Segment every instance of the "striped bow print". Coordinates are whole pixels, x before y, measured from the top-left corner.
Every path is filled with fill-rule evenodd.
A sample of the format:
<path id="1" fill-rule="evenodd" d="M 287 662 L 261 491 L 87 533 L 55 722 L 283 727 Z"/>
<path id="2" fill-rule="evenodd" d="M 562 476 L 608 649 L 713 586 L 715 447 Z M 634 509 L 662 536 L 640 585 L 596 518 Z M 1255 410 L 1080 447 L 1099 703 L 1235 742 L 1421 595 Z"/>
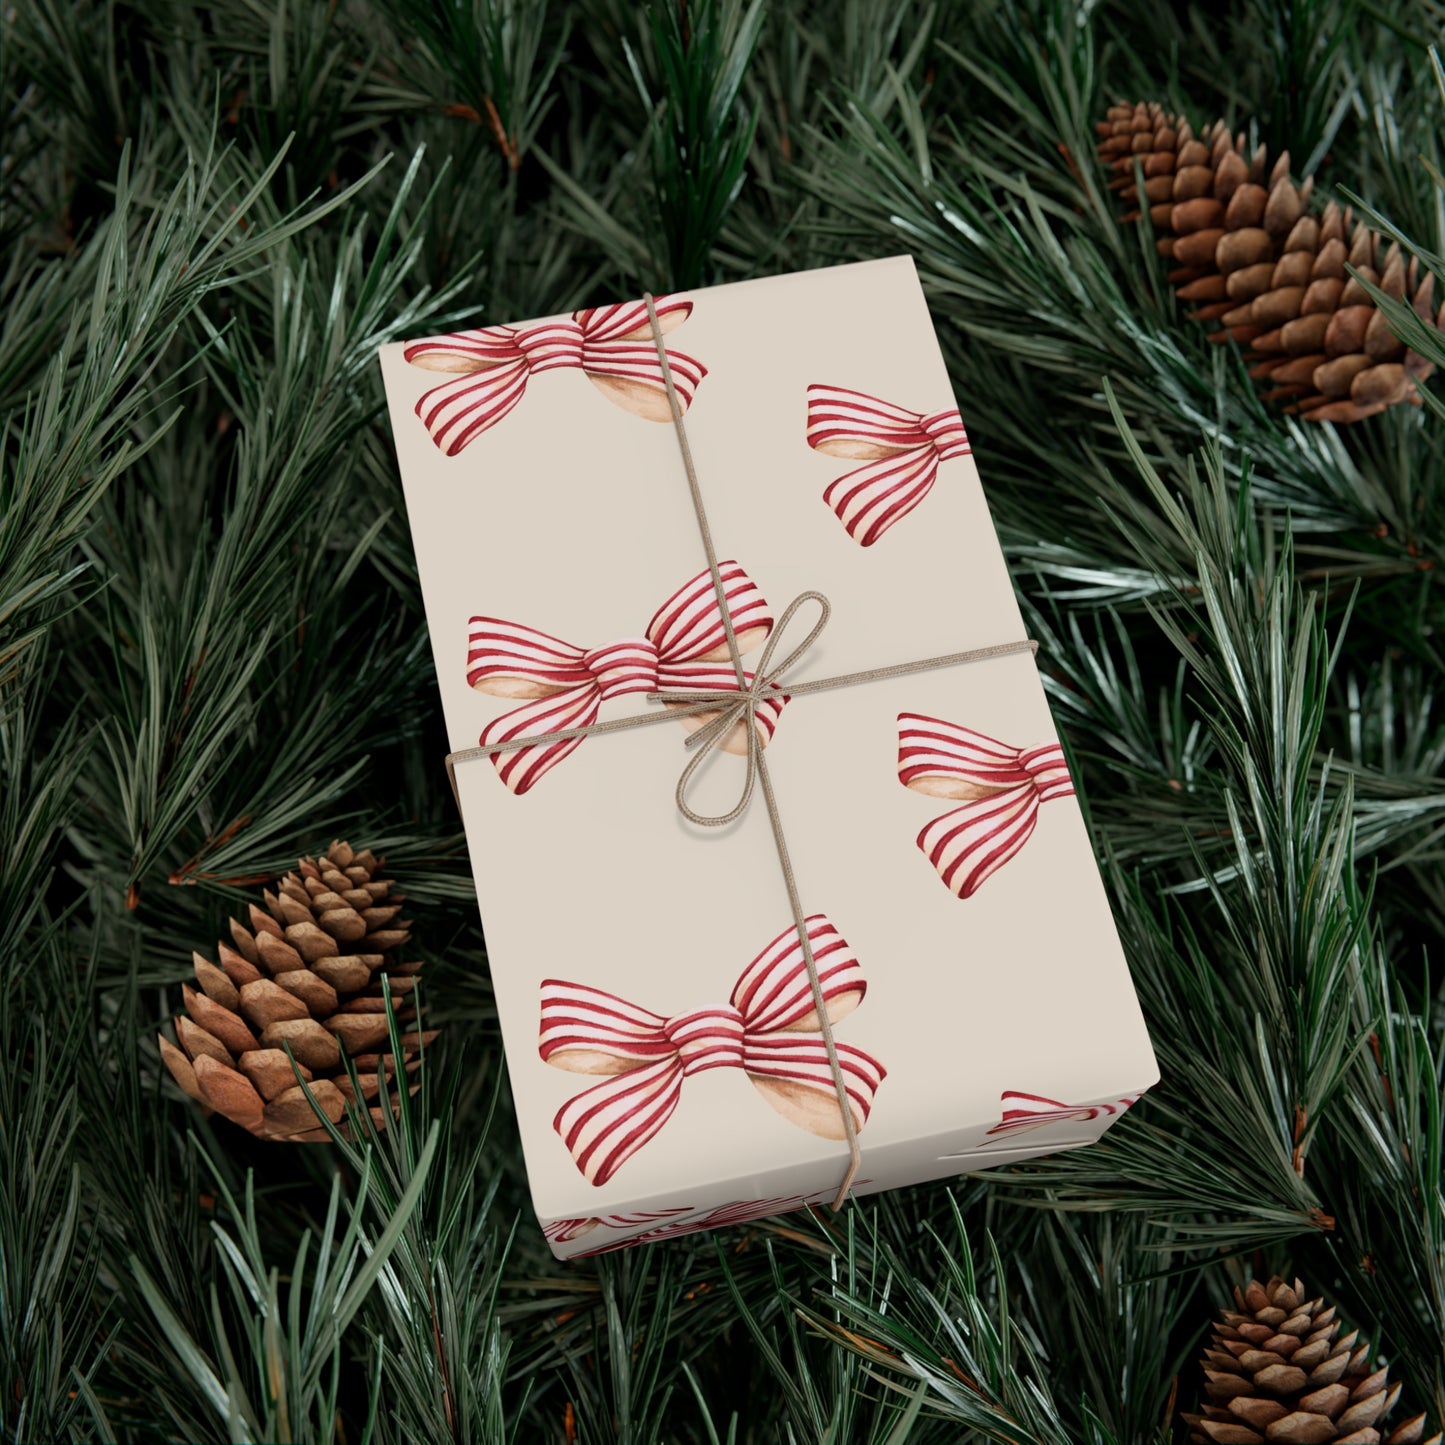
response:
<path id="1" fill-rule="evenodd" d="M 583 1237 L 598 1227 L 610 1229 L 637 1229 L 655 1225 L 660 1221 L 672 1218 L 676 1215 L 692 1213 L 691 1207 L 682 1207 L 578 1218 L 565 1218 L 549 1222 L 543 1226 L 544 1237 L 553 1245 L 569 1243 Z M 633 1243 L 638 1237 L 633 1236 L 623 1243 Z"/>
<path id="2" fill-rule="evenodd" d="M 1125 1096 L 1113 1102 L 1087 1105 L 1069 1105 L 1056 1100 L 1023 1092 L 1005 1091 L 1001 1096 L 1001 1122 L 988 1130 L 989 1136 L 1010 1136 L 1066 1121 L 1086 1122 L 1102 1117 L 1110 1117 L 1121 1114 L 1138 1101 L 1139 1095 Z"/>
<path id="3" fill-rule="evenodd" d="M 1060 746 L 1056 741 L 1025 749 L 1015 748 L 957 724 L 919 714 L 903 713 L 898 716 L 899 738 L 898 768 L 900 780 L 907 788 L 936 797 L 963 801 L 964 805 L 935 819 L 921 830 L 916 841 L 952 893 L 960 899 L 970 897 L 983 883 L 1022 849 L 1036 827 L 1039 804 L 1075 793 Z"/>
<path id="4" fill-rule="evenodd" d="M 493 326 L 419 340 L 404 348 L 407 362 L 434 372 L 455 374 L 453 379 L 425 393 L 414 408 L 437 447 L 452 457 L 509 413 L 521 399 L 532 376 L 548 370 L 578 368 L 612 402 L 637 416 L 659 422 L 672 420 L 662 369 L 643 301 L 587 309 L 529 326 Z M 707 369 L 691 356 L 668 349 L 667 356 L 680 406 L 686 410 Z M 693 302 L 663 296 L 654 301 L 660 328 L 665 334 L 689 318 Z"/>
<path id="5" fill-rule="evenodd" d="M 807 1205 L 826 1203 L 834 1198 L 837 1189 L 830 1188 L 813 1194 L 730 1202 L 698 1216 L 689 1210 L 669 1211 L 693 1215 L 689 1218 L 677 1220 L 568 1256 L 572 1258 L 583 1258 L 704 1231 L 713 1230 L 788 1213 Z M 873 1182 L 869 1180 L 856 1181 L 855 1188 Z"/>
<path id="6" fill-rule="evenodd" d="M 970 444 L 957 408 L 922 415 L 859 392 L 818 383 L 807 387 L 807 442 L 812 448 L 831 456 L 865 460 L 868 464 L 837 479 L 824 491 L 824 498 L 856 542 L 868 547 L 917 506 L 933 488 L 940 462 L 970 454 Z"/>
<path id="7" fill-rule="evenodd" d="M 470 619 L 467 679 L 475 691 L 529 701 L 491 722 L 480 735 L 481 746 L 594 724 L 604 699 L 665 689 L 737 691 L 722 615 L 709 570 L 686 581 L 654 614 L 644 634 L 587 650 L 522 624 L 477 615 Z M 738 648 L 744 653 L 762 643 L 775 622 L 765 598 L 735 560 L 718 564 Z M 511 792 L 523 794 L 586 740 L 576 737 L 492 754 L 492 762 Z M 754 715 L 762 743 L 770 740 L 787 699 L 781 694 L 761 700 Z M 745 723 L 739 723 L 722 746 L 731 753 L 746 754 Z M 717 714 L 703 712 L 680 719 L 689 732 L 701 727 Z"/>
<path id="8" fill-rule="evenodd" d="M 714 1068 L 741 1068 L 772 1107 L 797 1126 L 826 1139 L 844 1139 L 845 1131 L 797 928 L 791 925 L 765 947 L 741 974 L 728 1002 L 665 1017 L 598 988 L 550 979 L 542 983 L 539 1053 L 543 1061 L 572 1072 L 612 1076 L 568 1101 L 557 1113 L 553 1125 L 588 1182 L 600 1186 L 662 1129 L 677 1107 L 685 1079 Z M 837 1023 L 860 1003 L 867 988 L 855 955 L 825 916 L 813 915 L 805 921 L 830 1023 Z M 862 1129 L 886 1070 L 862 1049 L 835 1042 L 856 1128 Z"/>

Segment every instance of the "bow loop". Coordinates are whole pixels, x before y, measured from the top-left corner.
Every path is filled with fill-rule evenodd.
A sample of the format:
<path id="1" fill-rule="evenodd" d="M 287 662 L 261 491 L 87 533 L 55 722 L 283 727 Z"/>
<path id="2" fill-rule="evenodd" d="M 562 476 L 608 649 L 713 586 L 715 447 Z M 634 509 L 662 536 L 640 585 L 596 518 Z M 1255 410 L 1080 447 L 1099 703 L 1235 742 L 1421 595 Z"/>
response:
<path id="1" fill-rule="evenodd" d="M 590 684 L 593 678 L 583 649 L 528 626 L 485 616 L 470 618 L 467 681 L 474 690 L 492 695 L 513 698 L 543 698 Z"/>
<path id="2" fill-rule="evenodd" d="M 961 899 L 970 896 L 1023 848 L 1035 829 L 1040 802 L 1072 795 L 1074 788 L 1058 741 L 1021 750 L 963 726 L 923 715 L 902 712 L 899 716 L 898 776 L 907 788 L 932 796 L 962 801 L 964 805 L 933 820 L 918 833 L 917 842 L 951 892 Z"/>
<path id="3" fill-rule="evenodd" d="M 851 389 L 815 384 L 807 388 L 807 441 L 812 448 L 829 455 L 865 460 L 867 464 L 837 479 L 824 491 L 824 498 L 856 542 L 868 547 L 919 504 L 933 487 L 940 462 L 970 453 L 969 442 L 957 407 L 925 415 Z"/>
<path id="4" fill-rule="evenodd" d="M 438 373 L 473 374 L 491 369 L 519 359 L 521 354 L 517 342 L 517 328 L 506 325 L 473 329 L 411 343 L 405 348 L 404 357 L 410 364 Z"/>
<path id="5" fill-rule="evenodd" d="M 730 998 L 752 1032 L 773 1033 L 784 1029 L 812 1033 L 821 1031 L 801 944 L 796 928 L 778 935 L 743 971 Z M 809 942 L 830 1023 L 837 1023 L 855 1009 L 866 994 L 866 983 L 857 957 L 827 917 L 817 913 L 807 918 Z"/>
<path id="6" fill-rule="evenodd" d="M 846 1133 L 831 1067 L 812 1004 L 805 950 L 797 927 L 790 927 L 770 942 L 742 972 L 728 1004 L 706 1006 L 666 1017 L 590 986 L 551 979 L 542 984 L 539 1053 L 544 1061 L 567 1071 L 612 1076 L 574 1097 L 559 1110 L 553 1123 L 586 1178 L 600 1186 L 658 1133 L 677 1108 L 684 1080 L 711 1069 L 741 1068 L 770 1105 L 792 1123 L 822 1138 L 841 1139 Z M 807 932 L 831 1020 L 843 1017 L 860 1003 L 866 988 L 857 959 L 825 915 L 808 917 Z M 835 1044 L 855 1129 L 861 1128 L 887 1070 L 855 1045 Z"/>
<path id="7" fill-rule="evenodd" d="M 729 660 L 726 631 L 710 570 L 704 570 L 688 581 L 660 606 L 648 624 L 647 635 L 666 663 L 678 665 L 705 662 L 720 662 Z M 740 652 L 748 652 L 771 633 L 775 622 L 765 597 L 734 559 L 718 563 L 723 594 Z M 736 677 L 727 669 L 734 683 Z"/>
<path id="8" fill-rule="evenodd" d="M 641 300 L 586 308 L 573 313 L 573 318 L 582 326 L 592 344 L 647 341 L 655 357 L 656 351 L 650 339 L 651 331 L 646 302 Z M 660 331 L 665 334 L 675 330 L 690 317 L 695 303 L 677 296 L 653 298 Z"/>

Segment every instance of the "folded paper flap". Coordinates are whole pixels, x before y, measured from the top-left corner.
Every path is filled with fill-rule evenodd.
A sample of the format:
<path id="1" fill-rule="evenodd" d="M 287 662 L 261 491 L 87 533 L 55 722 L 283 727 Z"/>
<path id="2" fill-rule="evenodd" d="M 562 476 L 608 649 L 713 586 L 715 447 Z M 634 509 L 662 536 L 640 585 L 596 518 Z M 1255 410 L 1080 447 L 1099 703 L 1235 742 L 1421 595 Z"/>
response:
<path id="1" fill-rule="evenodd" d="M 1067 1123 L 1078 1123 L 1102 1119 L 1111 1120 L 1121 1115 L 1139 1101 L 1140 1093 L 1090 1103 L 1072 1104 L 1037 1094 L 1008 1090 L 1001 1097 L 1001 1120 L 988 1131 L 991 1136 L 1013 1136 L 1032 1130 Z"/>
<path id="2" fill-rule="evenodd" d="M 796 1194 L 733 1201 L 711 1208 L 677 1207 L 661 1210 L 557 1220 L 543 1226 L 546 1237 L 555 1244 L 564 1244 L 587 1237 L 600 1228 L 607 1234 L 583 1249 L 567 1253 L 565 1257 L 581 1259 L 637 1244 L 650 1243 L 790 1213 L 808 1205 L 828 1203 L 831 1191 L 816 1191 L 811 1194 Z M 624 1238 L 617 1238 L 617 1231 L 626 1231 Z M 873 1181 L 858 1181 L 860 1187 Z"/>

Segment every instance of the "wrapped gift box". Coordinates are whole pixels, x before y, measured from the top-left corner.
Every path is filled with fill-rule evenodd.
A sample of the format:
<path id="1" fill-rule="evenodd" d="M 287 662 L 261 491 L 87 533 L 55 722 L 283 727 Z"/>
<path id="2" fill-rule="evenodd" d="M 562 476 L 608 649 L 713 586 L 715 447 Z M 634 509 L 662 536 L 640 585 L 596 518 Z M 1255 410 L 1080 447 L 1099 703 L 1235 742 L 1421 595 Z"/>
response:
<path id="1" fill-rule="evenodd" d="M 535 1209 L 561 1258 L 832 1200 L 849 1162 L 839 1097 L 768 817 L 759 800 L 726 827 L 696 826 L 673 797 L 696 715 L 465 759 L 456 774 Z M 1156 1065 L 1033 656 L 1026 651 L 760 702 L 756 714 L 861 1151 L 855 1194 L 973 1171 L 1092 1142 L 1157 1078 Z M 638 301 L 386 347 L 381 356 L 451 748 L 458 750 L 661 712 L 649 693 L 738 687 L 646 310 Z M 897 258 L 656 298 L 656 310 L 744 666 L 756 663 L 792 598 L 816 590 L 832 605 L 827 625 L 779 687 L 1025 640 L 1022 622 L 913 263 Z M 727 813 L 747 774 L 744 721 L 699 765 L 687 798 L 696 813 Z M 774 669 L 807 633 L 819 610 L 807 602 L 775 646 Z"/>

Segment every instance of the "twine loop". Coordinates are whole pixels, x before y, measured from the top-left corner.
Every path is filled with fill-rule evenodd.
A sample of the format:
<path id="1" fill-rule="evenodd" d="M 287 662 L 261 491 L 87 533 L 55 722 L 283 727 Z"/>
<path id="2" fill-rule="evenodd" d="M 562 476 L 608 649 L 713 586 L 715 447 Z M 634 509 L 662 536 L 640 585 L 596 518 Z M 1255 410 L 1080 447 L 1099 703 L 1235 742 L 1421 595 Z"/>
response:
<path id="1" fill-rule="evenodd" d="M 647 701 L 674 705 L 715 704 L 720 697 L 733 699 L 725 703 L 721 711 L 686 738 L 685 747 L 697 749 L 682 771 L 675 793 L 676 806 L 687 820 L 699 826 L 722 827 L 743 816 L 751 801 L 764 744 L 755 721 L 758 703 L 771 696 L 786 696 L 779 684 L 782 677 L 802 658 L 822 634 L 831 614 L 831 605 L 823 593 L 811 589 L 796 596 L 784 610 L 766 642 L 751 682 L 742 681 L 737 689 L 713 690 L 664 690 L 647 694 Z M 724 743 L 740 723 L 745 727 L 746 773 L 738 802 L 727 812 L 713 815 L 697 813 L 687 801 L 688 786 L 706 757 Z M 817 602 L 820 614 L 809 632 L 776 668 L 771 668 L 772 655 L 797 612 L 809 602 Z"/>

